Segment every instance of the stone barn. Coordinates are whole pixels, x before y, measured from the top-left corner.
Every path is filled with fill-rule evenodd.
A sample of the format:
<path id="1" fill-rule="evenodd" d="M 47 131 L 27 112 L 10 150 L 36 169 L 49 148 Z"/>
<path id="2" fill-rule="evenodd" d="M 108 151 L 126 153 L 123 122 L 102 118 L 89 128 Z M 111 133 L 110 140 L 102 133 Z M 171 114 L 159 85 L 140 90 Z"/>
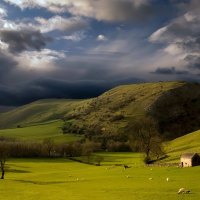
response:
<path id="1" fill-rule="evenodd" d="M 200 158 L 199 154 L 195 153 L 186 153 L 181 155 L 180 165 L 183 167 L 191 167 L 200 165 Z"/>

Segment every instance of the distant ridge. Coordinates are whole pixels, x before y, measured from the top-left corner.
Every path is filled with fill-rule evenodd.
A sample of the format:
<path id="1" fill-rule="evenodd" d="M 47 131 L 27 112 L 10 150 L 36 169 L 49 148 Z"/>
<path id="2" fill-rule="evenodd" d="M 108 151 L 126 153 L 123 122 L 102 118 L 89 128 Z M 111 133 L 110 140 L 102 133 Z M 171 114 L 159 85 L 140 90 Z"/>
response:
<path id="1" fill-rule="evenodd" d="M 148 115 L 154 118 L 154 119 L 159 125 L 159 130 L 161 134 L 168 138 L 174 138 L 194 131 L 200 129 L 200 84 L 181 82 L 159 82 L 157 83 L 145 83 L 125 85 L 119 86 L 108 91 L 96 98 L 84 100 L 47 99 L 38 101 L 32 103 L 15 109 L 6 113 L 0 114 L 0 128 L 7 128 L 21 126 L 26 126 L 55 119 L 61 119 L 65 121 L 67 125 L 66 130 L 73 133 L 83 134 L 90 131 L 94 134 L 101 134 L 106 137 L 109 137 L 113 135 L 126 134 L 125 129 L 128 123 L 133 122 Z"/>

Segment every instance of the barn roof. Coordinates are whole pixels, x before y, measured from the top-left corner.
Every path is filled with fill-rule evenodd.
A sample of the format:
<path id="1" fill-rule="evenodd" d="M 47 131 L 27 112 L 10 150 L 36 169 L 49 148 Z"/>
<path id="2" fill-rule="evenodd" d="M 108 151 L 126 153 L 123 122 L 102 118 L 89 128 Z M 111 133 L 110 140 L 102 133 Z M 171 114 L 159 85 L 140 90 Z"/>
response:
<path id="1" fill-rule="evenodd" d="M 185 158 L 189 159 L 194 157 L 194 156 L 199 154 L 196 153 L 185 153 L 181 155 L 181 158 Z"/>

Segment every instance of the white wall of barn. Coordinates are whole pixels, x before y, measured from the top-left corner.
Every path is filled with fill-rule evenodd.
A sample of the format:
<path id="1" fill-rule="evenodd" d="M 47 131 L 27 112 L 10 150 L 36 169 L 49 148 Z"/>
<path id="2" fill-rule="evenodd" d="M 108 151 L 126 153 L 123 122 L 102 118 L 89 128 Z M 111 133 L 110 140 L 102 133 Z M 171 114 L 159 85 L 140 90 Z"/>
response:
<path id="1" fill-rule="evenodd" d="M 181 163 L 183 163 L 183 167 L 191 167 L 192 165 L 192 159 L 182 158 L 181 159 Z"/>

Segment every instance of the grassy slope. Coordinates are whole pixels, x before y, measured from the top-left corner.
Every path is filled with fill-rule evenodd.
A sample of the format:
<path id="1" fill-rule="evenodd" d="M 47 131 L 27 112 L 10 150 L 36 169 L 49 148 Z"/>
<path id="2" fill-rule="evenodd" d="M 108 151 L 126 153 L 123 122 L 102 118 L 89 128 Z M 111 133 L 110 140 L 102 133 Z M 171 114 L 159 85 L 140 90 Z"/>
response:
<path id="1" fill-rule="evenodd" d="M 165 83 L 152 83 L 142 84 L 126 85 L 117 87 L 111 90 L 96 98 L 88 100 L 59 100 L 55 99 L 47 100 L 43 100 L 37 101 L 27 105 L 20 107 L 6 113 L 0 113 L 0 127 L 13 127 L 19 125 L 24 125 L 46 121 L 60 118 L 65 116 L 74 115 L 81 115 L 88 111 L 90 115 L 84 116 L 84 119 L 92 121 L 92 123 L 96 123 L 102 115 L 107 118 L 105 114 L 109 113 L 113 114 L 117 113 L 122 112 L 129 117 L 134 117 L 139 115 L 143 115 L 146 109 L 164 92 L 181 86 L 185 83 L 171 82 L 167 82 Z"/>
<path id="2" fill-rule="evenodd" d="M 22 159 L 8 161 L 8 164 L 10 172 L 6 173 L 5 180 L 0 181 L 0 188 L 1 198 L 7 200 L 36 200 L 56 200 L 54 199 L 62 200 L 66 199 L 71 200 L 86 200 L 93 199 L 100 200 L 104 199 L 115 200 L 117 199 L 122 200 L 147 200 L 151 199 L 158 200 L 165 200 L 169 199 L 173 200 L 182 199 L 188 199 L 198 200 L 200 197 L 199 184 L 198 184 L 200 176 L 200 167 L 188 168 L 183 169 L 172 167 L 147 167 L 143 166 L 137 154 L 125 154 L 104 154 L 106 162 L 103 163 L 103 166 L 94 166 L 78 163 L 64 159 L 52 160 L 31 160 Z M 178 195 L 177 192 L 180 187 L 184 187 L 191 190 L 191 194 L 185 195 Z M 132 167 L 126 170 L 125 170 L 120 166 L 113 166 L 117 163 L 125 163 Z M 166 181 L 166 177 L 170 178 L 169 182 Z M 152 177 L 152 181 L 148 179 Z M 138 165 L 133 164 L 138 162 Z"/>
<path id="3" fill-rule="evenodd" d="M 72 110 L 80 104 L 81 104 L 86 101 L 80 100 L 66 100 L 60 99 L 62 100 L 56 99 L 52 99 L 48 100 L 43 100 L 37 101 L 15 109 L 6 113 L 1 113 L 0 116 L 0 128 L 2 128 L 15 127 L 19 125 L 24 126 L 32 125 L 32 124 L 41 122 L 50 121 L 49 120 L 62 118 L 65 114 Z"/>
<path id="4" fill-rule="evenodd" d="M 125 127 L 129 121 L 137 119 L 142 117 L 146 115 L 153 103 L 166 92 L 176 88 L 182 87 L 186 83 L 178 82 L 161 82 L 159 83 L 151 83 L 128 85 L 120 86 L 115 88 L 92 100 L 85 105 L 81 105 L 71 112 L 70 115 L 78 115 L 77 119 L 75 116 L 76 123 L 80 126 L 83 124 L 86 126 L 100 126 L 109 134 L 113 134 L 117 133 L 119 129 Z M 122 115 L 125 117 L 121 120 L 112 120 L 118 115 Z"/>
<path id="5" fill-rule="evenodd" d="M 24 140 L 37 141 L 41 141 L 46 138 L 52 138 L 54 141 L 59 142 L 65 142 L 65 141 L 69 142 L 74 141 L 81 138 L 75 135 L 71 134 L 65 134 L 63 135 L 61 128 L 63 124 L 63 121 L 59 120 L 60 121 L 53 121 L 46 123 L 45 123 L 38 125 L 21 128 L 17 128 L 0 130 L 0 136 L 12 137 Z"/>
<path id="6" fill-rule="evenodd" d="M 179 162 L 180 158 L 180 155 L 183 153 L 191 153 L 195 152 L 200 153 L 200 131 L 196 131 L 196 132 L 191 133 L 173 140 L 167 144 L 166 145 L 166 151 L 169 156 L 165 161 L 175 162 Z"/>
<path id="7" fill-rule="evenodd" d="M 76 127 L 72 126 L 73 131 L 69 130 L 67 133 L 85 130 L 86 133 L 90 132 L 93 133 L 99 128 L 103 134 L 109 136 L 115 134 L 119 134 L 120 131 L 124 133 L 124 129 L 128 123 L 141 118 L 150 113 L 163 129 L 163 133 L 168 134 L 171 138 L 191 132 L 200 128 L 200 118 L 199 114 L 200 110 L 200 86 L 195 84 L 190 84 L 183 82 L 160 82 L 158 83 L 150 83 L 127 85 L 117 87 L 107 92 L 96 98 L 85 100 L 42 100 L 18 108 L 9 112 L 0 114 L 0 128 L 7 128 L 21 126 L 27 126 L 56 119 L 61 119 L 70 120 Z M 118 116 L 124 116 L 120 119 L 117 119 Z"/>

